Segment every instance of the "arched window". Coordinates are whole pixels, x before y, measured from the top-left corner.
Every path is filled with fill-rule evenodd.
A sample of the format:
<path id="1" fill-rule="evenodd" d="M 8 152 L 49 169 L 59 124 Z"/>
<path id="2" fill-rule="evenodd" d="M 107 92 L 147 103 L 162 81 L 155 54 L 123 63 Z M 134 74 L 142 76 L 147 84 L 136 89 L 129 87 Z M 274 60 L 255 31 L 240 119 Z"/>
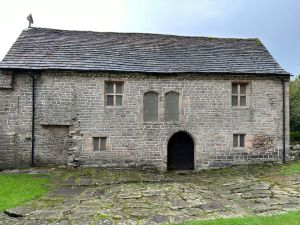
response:
<path id="1" fill-rule="evenodd" d="M 146 92 L 144 95 L 143 102 L 143 117 L 144 121 L 149 122 L 153 122 L 158 121 L 158 93 L 151 91 L 150 92 Z"/>
<path id="2" fill-rule="evenodd" d="M 179 93 L 172 91 L 165 94 L 165 121 L 179 121 Z"/>

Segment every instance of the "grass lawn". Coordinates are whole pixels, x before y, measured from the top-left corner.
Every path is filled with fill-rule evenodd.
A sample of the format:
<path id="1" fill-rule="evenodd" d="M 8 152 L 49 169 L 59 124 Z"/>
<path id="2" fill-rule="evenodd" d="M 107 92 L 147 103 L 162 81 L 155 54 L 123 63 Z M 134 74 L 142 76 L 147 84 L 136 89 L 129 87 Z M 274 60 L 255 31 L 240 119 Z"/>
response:
<path id="1" fill-rule="evenodd" d="M 14 207 L 24 202 L 41 196 L 48 191 L 48 185 L 50 178 L 46 175 L 40 175 L 18 174 L 0 174 L 0 213 L 6 209 Z"/>
<path id="2" fill-rule="evenodd" d="M 295 161 L 297 162 L 293 162 L 283 165 L 282 164 L 281 170 L 281 174 L 286 175 L 290 175 L 299 174 L 300 172 L 300 161 Z"/>
<path id="3" fill-rule="evenodd" d="M 197 221 L 193 221 L 180 224 L 183 225 L 299 225 L 300 223 L 300 211 L 292 211 L 294 212 L 289 212 L 284 214 L 269 216 L 257 216 L 249 217 L 237 218 L 221 219 L 209 220 Z"/>

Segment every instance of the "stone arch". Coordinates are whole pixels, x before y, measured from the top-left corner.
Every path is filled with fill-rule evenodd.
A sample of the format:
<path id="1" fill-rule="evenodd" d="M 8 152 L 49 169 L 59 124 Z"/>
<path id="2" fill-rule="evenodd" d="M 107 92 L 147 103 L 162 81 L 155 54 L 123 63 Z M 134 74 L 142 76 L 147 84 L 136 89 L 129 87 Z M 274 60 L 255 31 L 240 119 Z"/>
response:
<path id="1" fill-rule="evenodd" d="M 169 139 L 167 143 L 167 169 L 170 170 L 194 170 L 195 168 L 195 143 L 193 137 L 187 132 L 183 131 L 179 131 L 175 133 L 174 133 Z"/>

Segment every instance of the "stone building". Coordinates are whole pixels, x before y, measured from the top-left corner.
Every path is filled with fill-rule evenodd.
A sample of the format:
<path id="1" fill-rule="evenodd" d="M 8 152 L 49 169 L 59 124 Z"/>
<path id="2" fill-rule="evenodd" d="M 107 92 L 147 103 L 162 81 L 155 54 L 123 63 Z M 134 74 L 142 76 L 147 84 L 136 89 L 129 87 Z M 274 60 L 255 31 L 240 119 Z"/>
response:
<path id="1" fill-rule="evenodd" d="M 232 165 L 285 160 L 285 151 L 289 145 L 288 83 L 290 74 L 281 68 L 258 39 L 249 39 L 194 37 L 154 34 L 122 33 L 104 33 L 84 31 L 71 31 L 40 28 L 29 28 L 23 31 L 0 64 L 0 168 L 53 165 L 81 166 L 157 168 L 161 170 L 172 169 L 192 169 L 197 170 Z"/>

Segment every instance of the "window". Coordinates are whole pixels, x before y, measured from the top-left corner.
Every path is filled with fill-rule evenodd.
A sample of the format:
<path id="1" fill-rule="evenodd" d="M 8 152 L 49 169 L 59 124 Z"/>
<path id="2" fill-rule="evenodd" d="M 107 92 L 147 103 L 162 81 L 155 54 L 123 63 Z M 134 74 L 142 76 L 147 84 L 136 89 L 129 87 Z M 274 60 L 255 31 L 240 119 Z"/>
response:
<path id="1" fill-rule="evenodd" d="M 172 91 L 165 94 L 165 121 L 179 121 L 179 93 L 175 92 Z"/>
<path id="2" fill-rule="evenodd" d="M 233 137 L 233 147 L 245 147 L 245 134 L 234 134 Z"/>
<path id="3" fill-rule="evenodd" d="M 102 151 L 106 150 L 106 147 L 107 137 L 93 137 L 93 150 L 96 151 Z"/>
<path id="4" fill-rule="evenodd" d="M 123 92 L 123 83 L 121 82 L 106 82 L 105 85 L 105 104 L 108 106 L 122 106 Z"/>
<path id="5" fill-rule="evenodd" d="M 143 118 L 145 122 L 151 122 L 158 121 L 158 93 L 150 91 L 151 92 L 147 92 L 144 94 L 143 103 Z"/>
<path id="6" fill-rule="evenodd" d="M 247 84 L 243 84 L 233 83 L 232 86 L 232 106 L 246 106 L 246 88 Z"/>

